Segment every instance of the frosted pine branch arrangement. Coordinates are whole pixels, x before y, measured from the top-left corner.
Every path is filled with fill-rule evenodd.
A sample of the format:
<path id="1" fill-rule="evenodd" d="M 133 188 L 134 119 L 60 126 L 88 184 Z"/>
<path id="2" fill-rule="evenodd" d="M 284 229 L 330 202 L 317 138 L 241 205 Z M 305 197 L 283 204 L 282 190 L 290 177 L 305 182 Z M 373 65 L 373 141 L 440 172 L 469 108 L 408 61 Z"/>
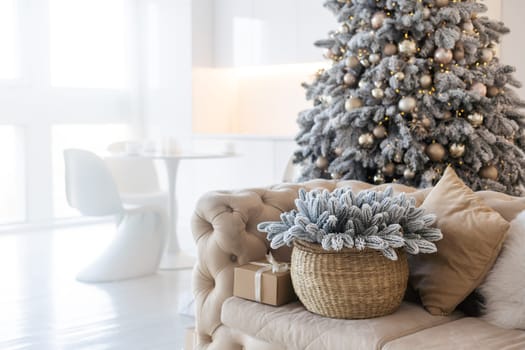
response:
<path id="1" fill-rule="evenodd" d="M 295 161 L 303 166 L 302 180 L 317 178 L 352 179 L 375 183 L 396 182 L 419 187 L 429 187 L 437 182 L 447 166 L 453 166 L 457 174 L 474 190 L 488 189 L 519 195 L 525 179 L 525 153 L 524 116 L 518 109 L 525 106 L 512 89 L 521 85 L 511 76 L 515 68 L 501 63 L 496 56 L 496 45 L 508 30 L 503 24 L 484 17 L 486 5 L 474 0 L 327 0 L 325 6 L 333 12 L 339 23 L 339 28 L 329 33 L 329 37 L 315 44 L 324 49 L 331 66 L 317 73 L 313 82 L 306 84 L 307 98 L 313 102 L 313 108 L 300 113 L 298 120 L 300 131 L 296 139 L 300 147 L 295 154 Z"/>
<path id="2" fill-rule="evenodd" d="M 397 260 L 396 248 L 404 248 L 409 254 L 432 253 L 438 251 L 434 243 L 442 238 L 442 234 L 439 229 L 432 226 L 436 218 L 434 214 L 426 214 L 423 209 L 415 207 L 415 199 L 406 197 L 404 193 L 395 196 L 390 186 L 383 193 L 371 190 L 362 191 L 355 196 L 349 187 L 337 189 L 332 192 L 317 189 L 308 192 L 303 189 L 299 189 L 299 196 L 295 202 L 297 209 L 281 214 L 281 221 L 260 223 L 257 229 L 267 233 L 267 238 L 271 243 L 271 247 L 275 249 L 285 245 L 291 245 L 295 239 L 321 244 L 324 249 L 338 251 L 344 248 L 354 248 L 361 250 L 368 248 L 381 251 L 384 256 L 392 260 Z"/>

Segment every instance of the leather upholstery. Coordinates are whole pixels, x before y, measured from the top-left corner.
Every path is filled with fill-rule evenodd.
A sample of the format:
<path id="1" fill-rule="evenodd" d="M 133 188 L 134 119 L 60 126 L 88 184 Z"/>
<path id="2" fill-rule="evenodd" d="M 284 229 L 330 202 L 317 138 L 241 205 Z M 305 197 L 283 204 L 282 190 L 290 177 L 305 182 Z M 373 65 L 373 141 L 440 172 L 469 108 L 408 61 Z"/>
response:
<path id="1" fill-rule="evenodd" d="M 281 184 L 272 187 L 237 191 L 223 191 L 211 192 L 203 196 L 199 201 L 192 219 L 192 232 L 198 248 L 198 261 L 193 272 L 193 286 L 196 308 L 196 328 L 198 349 L 242 349 L 251 349 L 240 343 L 241 338 L 234 336 L 228 328 L 222 325 L 220 315 L 223 302 L 233 294 L 233 268 L 252 261 L 263 259 L 270 246 L 264 234 L 257 231 L 256 227 L 261 221 L 279 220 L 280 212 L 292 210 L 299 188 L 325 188 L 331 191 L 339 187 L 351 186 L 355 192 L 372 187 L 373 185 L 357 181 L 314 180 L 301 184 Z M 419 190 L 394 183 L 394 191 L 412 193 L 419 205 L 423 200 L 428 190 Z M 291 249 L 284 247 L 273 253 L 278 260 L 289 261 Z M 377 189 L 383 189 L 387 185 L 380 185 Z"/>

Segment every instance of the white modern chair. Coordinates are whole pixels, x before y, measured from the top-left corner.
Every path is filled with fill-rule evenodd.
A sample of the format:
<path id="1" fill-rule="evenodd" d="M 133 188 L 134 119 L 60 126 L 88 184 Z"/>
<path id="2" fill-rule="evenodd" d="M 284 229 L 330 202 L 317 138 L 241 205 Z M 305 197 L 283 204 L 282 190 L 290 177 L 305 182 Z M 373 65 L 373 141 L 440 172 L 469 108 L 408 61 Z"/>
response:
<path id="1" fill-rule="evenodd" d="M 126 157 L 120 156 L 126 153 L 126 144 L 133 143 L 140 149 L 140 141 L 125 141 L 113 143 L 107 147 L 108 152 L 114 156 L 105 157 L 104 159 L 117 185 L 118 191 L 124 206 L 150 205 L 160 207 L 165 210 L 165 215 L 167 215 L 168 205 L 168 191 L 162 189 L 157 173 L 154 162 L 150 159 L 130 156 Z"/>
<path id="2" fill-rule="evenodd" d="M 87 216 L 114 216 L 117 222 L 117 233 L 114 239 L 99 257 L 77 275 L 77 280 L 85 282 L 108 282 L 139 277 L 154 273 L 158 268 L 162 253 L 166 236 L 164 211 L 155 206 L 139 207 L 129 210 L 124 208 L 112 175 L 103 160 L 93 153 L 84 150 L 74 149 L 69 149 L 64 151 L 66 175 L 66 192 L 69 205 Z"/>

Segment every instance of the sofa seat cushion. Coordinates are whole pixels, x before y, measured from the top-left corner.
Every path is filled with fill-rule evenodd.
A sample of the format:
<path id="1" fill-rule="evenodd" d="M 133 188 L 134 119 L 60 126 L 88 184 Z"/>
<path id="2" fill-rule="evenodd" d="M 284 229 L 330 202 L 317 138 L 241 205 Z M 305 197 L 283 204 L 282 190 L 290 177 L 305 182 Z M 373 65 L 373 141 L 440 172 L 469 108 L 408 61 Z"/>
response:
<path id="1" fill-rule="evenodd" d="M 221 319 L 226 326 L 240 331 L 250 336 L 278 346 L 284 346 L 289 350 L 313 350 L 328 349 L 332 350 L 363 349 L 381 349 L 389 341 L 455 320 L 462 316 L 459 312 L 448 316 L 432 316 L 419 305 L 404 302 L 394 314 L 377 318 L 361 320 L 342 320 L 322 317 L 309 312 L 298 302 L 276 307 L 261 304 L 235 297 L 231 297 L 225 301 L 222 308 Z"/>
<path id="2" fill-rule="evenodd" d="M 476 318 L 466 317 L 457 320 L 397 339 L 385 345 L 384 350 L 428 349 L 437 350 L 459 349 L 464 350 L 520 350 L 525 349 L 525 331 L 503 329 Z"/>

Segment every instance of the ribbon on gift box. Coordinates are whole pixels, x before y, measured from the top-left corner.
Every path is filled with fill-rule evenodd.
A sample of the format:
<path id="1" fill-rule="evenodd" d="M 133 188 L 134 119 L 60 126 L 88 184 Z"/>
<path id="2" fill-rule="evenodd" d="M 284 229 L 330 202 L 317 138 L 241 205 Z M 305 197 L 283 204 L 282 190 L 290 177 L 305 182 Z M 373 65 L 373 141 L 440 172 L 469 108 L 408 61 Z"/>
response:
<path id="1" fill-rule="evenodd" d="M 276 261 L 270 251 L 266 256 L 268 263 L 258 262 L 251 262 L 249 263 L 258 266 L 262 267 L 255 272 L 255 301 L 261 302 L 262 286 L 262 274 L 267 271 L 272 271 L 272 273 L 285 272 L 289 270 L 289 266 L 288 263 L 280 263 Z"/>

